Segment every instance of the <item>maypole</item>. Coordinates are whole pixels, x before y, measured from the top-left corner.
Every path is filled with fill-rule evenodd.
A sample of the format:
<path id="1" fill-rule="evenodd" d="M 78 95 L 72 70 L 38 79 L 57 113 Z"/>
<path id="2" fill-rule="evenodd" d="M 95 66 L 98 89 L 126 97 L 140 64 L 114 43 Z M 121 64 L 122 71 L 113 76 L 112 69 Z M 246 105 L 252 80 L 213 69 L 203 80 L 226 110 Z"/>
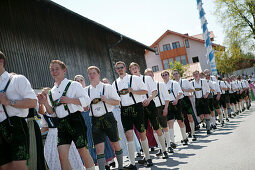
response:
<path id="1" fill-rule="evenodd" d="M 205 13 L 203 8 L 202 5 L 203 5 L 202 0 L 197 0 L 197 7 L 199 12 L 199 16 L 201 21 L 201 27 L 203 31 L 203 37 L 205 41 L 205 45 L 207 53 L 206 52 L 206 56 L 210 65 L 210 67 L 211 73 L 217 75 L 217 70 L 215 61 L 214 50 L 212 48 L 212 44 L 209 34 L 210 36 L 210 34 L 207 27 L 207 21 L 205 17 Z"/>

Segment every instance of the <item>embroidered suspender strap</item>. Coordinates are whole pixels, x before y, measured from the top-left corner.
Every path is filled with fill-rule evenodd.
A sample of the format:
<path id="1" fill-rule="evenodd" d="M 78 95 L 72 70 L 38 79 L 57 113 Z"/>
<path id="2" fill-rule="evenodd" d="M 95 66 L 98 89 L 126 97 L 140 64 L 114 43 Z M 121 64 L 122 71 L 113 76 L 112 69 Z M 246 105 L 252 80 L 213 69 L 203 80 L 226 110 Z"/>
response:
<path id="1" fill-rule="evenodd" d="M 182 90 L 182 78 L 181 81 L 180 86 Z M 184 90 L 183 92 L 183 96 L 187 96 L 184 94 Z"/>
<path id="2" fill-rule="evenodd" d="M 158 97 L 161 105 L 162 107 L 162 102 L 160 96 L 159 86 L 159 82 L 157 82 Z"/>
<path id="3" fill-rule="evenodd" d="M 201 99 L 203 97 L 203 93 L 202 84 L 202 80 L 199 81 L 201 81 L 201 85 L 202 95 Z M 195 88 L 194 84 L 194 80 L 192 83 L 194 88 Z M 196 99 L 196 90 L 194 93 Z"/>
<path id="4" fill-rule="evenodd" d="M 220 88 L 222 94 L 223 94 L 221 87 L 220 87 L 220 81 L 218 81 L 219 87 Z M 224 83 L 226 83 L 224 82 Z M 226 84 L 225 85 L 226 85 Z"/>
<path id="5" fill-rule="evenodd" d="M 192 83 L 194 88 L 195 88 L 194 84 L 194 80 Z M 194 93 L 196 99 L 196 90 Z"/>
<path id="6" fill-rule="evenodd" d="M 171 88 L 171 92 L 172 92 L 175 99 L 176 99 L 176 97 L 173 90 L 173 83 L 172 81 Z"/>
<path id="7" fill-rule="evenodd" d="M 104 101 L 103 102 L 105 109 L 106 113 L 108 113 L 108 110 Z M 105 83 L 103 86 L 103 90 L 102 95 L 104 95 L 105 89 Z"/>
<path id="8" fill-rule="evenodd" d="M 93 118 L 94 117 L 92 105 L 92 103 L 90 103 L 90 110 L 92 114 Z M 88 95 L 90 98 L 90 87 L 88 87 Z"/>
<path id="9" fill-rule="evenodd" d="M 53 101 L 52 93 L 50 89 L 48 93 L 49 94 L 49 98 L 51 102 L 52 106 L 53 112 L 55 112 L 55 109 L 56 107 L 61 105 L 62 103 L 57 103 L 57 102 L 59 99 L 55 101 Z M 69 81 L 69 82 L 65 88 L 63 93 L 62 96 L 66 96 L 66 94 L 72 82 L 73 81 Z M 64 108 L 70 115 L 70 111 L 67 104 L 63 104 L 64 106 Z"/>
<path id="10" fill-rule="evenodd" d="M 10 118 L 7 112 L 7 108 L 6 110 L 5 104 L 4 106 L 2 103 L 3 109 L 7 118 L 8 122 L 10 126 L 13 126 L 10 121 Z M 11 75 L 5 87 L 5 88 L 0 92 L 5 93 L 12 79 L 12 77 Z"/>
<path id="11" fill-rule="evenodd" d="M 145 75 L 143 75 L 143 81 L 145 84 Z M 146 95 L 147 99 L 149 98 L 148 92 Z"/>
<path id="12" fill-rule="evenodd" d="M 117 81 L 116 79 L 115 81 L 115 86 L 118 94 L 120 97 L 120 92 L 118 88 Z M 122 107 L 121 100 L 120 102 L 120 106 Z"/>
<path id="13" fill-rule="evenodd" d="M 133 100 L 135 104 L 137 104 L 134 97 L 133 93 L 130 92 L 129 94 L 131 98 L 132 97 Z M 132 76 L 131 74 L 130 81 L 130 89 L 132 86 Z"/>

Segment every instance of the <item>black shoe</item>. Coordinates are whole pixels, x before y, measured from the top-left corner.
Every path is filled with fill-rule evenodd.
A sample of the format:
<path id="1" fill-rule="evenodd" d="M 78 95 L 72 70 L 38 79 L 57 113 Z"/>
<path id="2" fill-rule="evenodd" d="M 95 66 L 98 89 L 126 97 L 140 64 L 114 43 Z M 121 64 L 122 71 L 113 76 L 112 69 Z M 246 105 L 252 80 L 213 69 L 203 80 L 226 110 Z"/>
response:
<path id="1" fill-rule="evenodd" d="M 122 168 L 125 170 L 137 170 L 137 169 L 136 165 L 135 165 L 129 164 L 131 165 L 125 166 Z"/>
<path id="2" fill-rule="evenodd" d="M 245 110 L 245 108 L 243 108 L 242 111 L 243 113 Z"/>
<path id="3" fill-rule="evenodd" d="M 170 146 L 174 149 L 176 149 L 176 144 L 172 142 L 170 142 Z"/>
<path id="4" fill-rule="evenodd" d="M 151 150 L 151 152 L 155 151 L 154 147 L 152 147 Z"/>
<path id="5" fill-rule="evenodd" d="M 146 166 L 149 167 L 153 166 L 152 159 L 148 159 L 146 162 Z"/>
<path id="6" fill-rule="evenodd" d="M 185 139 L 180 142 L 184 144 L 182 145 L 188 145 L 188 138 Z"/>
<path id="7" fill-rule="evenodd" d="M 141 164 L 145 164 L 146 162 L 145 158 L 138 160 L 138 163 Z"/>
<path id="8" fill-rule="evenodd" d="M 222 128 L 224 125 L 224 121 L 221 125 Z"/>
<path id="9" fill-rule="evenodd" d="M 168 153 L 174 153 L 174 151 L 172 147 L 168 147 Z"/>
<path id="10" fill-rule="evenodd" d="M 204 129 L 206 127 L 205 123 L 203 123 L 202 126 Z"/>
<path id="11" fill-rule="evenodd" d="M 226 121 L 229 122 L 229 120 L 230 119 L 226 118 Z"/>
<path id="12" fill-rule="evenodd" d="M 200 126 L 198 125 L 196 126 L 195 127 L 195 131 L 198 131 L 200 128 Z"/>
<path id="13" fill-rule="evenodd" d="M 105 170 L 110 170 L 110 166 L 108 165 L 106 165 L 105 168 Z"/>
<path id="14" fill-rule="evenodd" d="M 192 140 L 193 141 L 197 141 L 197 138 L 194 134 Z"/>
<path id="15" fill-rule="evenodd" d="M 212 129 L 215 129 L 213 130 L 217 129 L 217 126 L 216 125 L 212 125 Z"/>
<path id="16" fill-rule="evenodd" d="M 191 132 L 190 134 L 189 132 L 188 138 L 192 138 Z"/>
<path id="17" fill-rule="evenodd" d="M 163 157 L 163 159 L 167 159 L 168 157 L 168 155 L 166 151 L 164 152 L 163 153 L 162 159 Z"/>
<path id="18" fill-rule="evenodd" d="M 141 153 L 137 153 L 136 157 L 138 157 L 136 158 L 142 157 Z"/>
<path id="19" fill-rule="evenodd" d="M 113 162 L 108 165 L 114 168 L 116 167 L 116 163 L 114 162 Z"/>
<path id="20" fill-rule="evenodd" d="M 161 148 L 158 152 L 157 154 L 156 152 L 156 156 L 161 156 L 162 154 Z"/>
<path id="21" fill-rule="evenodd" d="M 207 133 L 208 135 L 212 133 L 211 132 L 210 130 L 207 130 Z"/>

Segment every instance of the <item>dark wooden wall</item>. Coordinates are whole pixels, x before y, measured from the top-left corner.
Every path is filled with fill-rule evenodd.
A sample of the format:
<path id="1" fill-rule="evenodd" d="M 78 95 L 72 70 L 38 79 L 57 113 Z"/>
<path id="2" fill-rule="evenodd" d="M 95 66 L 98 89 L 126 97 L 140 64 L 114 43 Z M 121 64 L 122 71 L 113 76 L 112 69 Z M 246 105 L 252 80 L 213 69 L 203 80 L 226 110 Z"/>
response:
<path id="1" fill-rule="evenodd" d="M 108 47 L 120 39 L 119 35 L 91 21 L 65 9 L 47 0 L 0 0 L 0 50 L 6 54 L 7 58 L 7 71 L 25 75 L 30 81 L 34 89 L 53 85 L 53 81 L 50 75 L 49 68 L 49 64 L 52 59 L 60 59 L 68 65 L 67 78 L 72 79 L 77 74 L 81 74 L 85 76 L 87 83 L 88 81 L 86 69 L 89 65 L 97 65 L 101 70 L 102 77 L 106 77 L 113 81 L 113 74 L 110 63 L 109 56 L 107 51 Z M 144 46 L 125 38 L 122 42 L 112 49 L 113 62 L 121 60 L 128 64 L 133 61 L 138 62 L 141 66 L 143 72 L 146 66 L 144 55 Z"/>

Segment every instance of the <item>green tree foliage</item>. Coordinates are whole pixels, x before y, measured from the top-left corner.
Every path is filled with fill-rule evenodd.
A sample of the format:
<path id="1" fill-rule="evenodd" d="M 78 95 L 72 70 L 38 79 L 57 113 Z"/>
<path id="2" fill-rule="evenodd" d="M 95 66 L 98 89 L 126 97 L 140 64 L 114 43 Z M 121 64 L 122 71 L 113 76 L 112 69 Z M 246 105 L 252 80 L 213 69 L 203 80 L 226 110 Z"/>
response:
<path id="1" fill-rule="evenodd" d="M 169 69 L 170 74 L 173 70 L 178 70 L 181 77 L 183 77 L 184 72 L 186 72 L 189 66 L 190 65 L 184 65 L 182 64 L 178 61 L 176 61 L 176 63 L 175 61 L 173 65 L 173 63 L 169 63 L 169 65 L 171 69 Z M 173 78 L 171 73 L 170 77 Z"/>

